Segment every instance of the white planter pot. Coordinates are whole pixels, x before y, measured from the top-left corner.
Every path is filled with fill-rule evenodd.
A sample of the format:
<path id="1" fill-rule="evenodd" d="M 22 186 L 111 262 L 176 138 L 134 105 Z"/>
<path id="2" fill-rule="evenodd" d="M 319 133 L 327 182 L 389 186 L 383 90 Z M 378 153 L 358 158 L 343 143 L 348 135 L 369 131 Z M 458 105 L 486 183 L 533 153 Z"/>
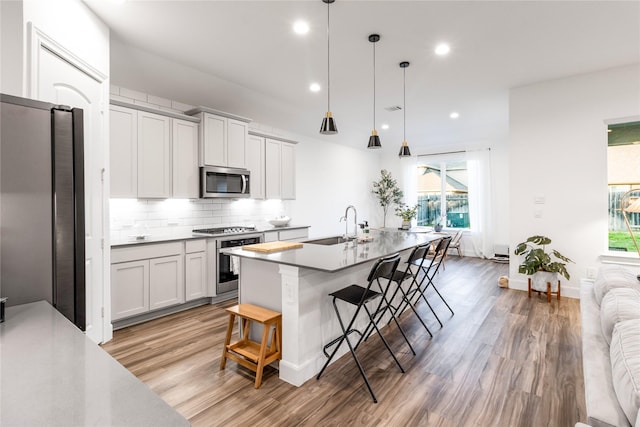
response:
<path id="1" fill-rule="evenodd" d="M 402 221 L 402 226 L 400 227 L 404 230 L 409 230 L 411 227 L 411 221 Z"/>
<path id="2" fill-rule="evenodd" d="M 547 283 L 551 283 L 551 292 L 558 292 L 558 273 L 542 271 L 538 271 L 532 275 L 532 289 L 538 291 L 547 292 Z"/>

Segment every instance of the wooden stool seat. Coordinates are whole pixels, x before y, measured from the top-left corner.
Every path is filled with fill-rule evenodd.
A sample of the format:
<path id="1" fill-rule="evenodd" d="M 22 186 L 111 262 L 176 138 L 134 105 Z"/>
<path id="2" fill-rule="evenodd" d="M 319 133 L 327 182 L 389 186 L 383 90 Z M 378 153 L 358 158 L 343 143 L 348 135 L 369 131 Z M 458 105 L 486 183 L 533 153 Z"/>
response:
<path id="1" fill-rule="evenodd" d="M 229 322 L 220 366 L 221 370 L 225 369 L 227 359 L 230 359 L 256 373 L 255 388 L 260 388 L 264 367 L 270 363 L 281 358 L 282 314 L 253 304 L 239 304 L 225 309 L 229 314 Z M 261 343 L 249 339 L 251 321 L 264 325 Z M 231 344 L 231 336 L 236 316 L 242 320 L 242 337 L 237 341 Z"/>

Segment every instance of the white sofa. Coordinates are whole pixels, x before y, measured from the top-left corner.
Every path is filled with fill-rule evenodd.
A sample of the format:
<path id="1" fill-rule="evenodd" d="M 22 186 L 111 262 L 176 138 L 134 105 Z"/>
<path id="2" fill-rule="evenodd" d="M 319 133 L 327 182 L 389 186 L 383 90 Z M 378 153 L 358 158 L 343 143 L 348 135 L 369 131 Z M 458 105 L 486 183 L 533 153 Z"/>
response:
<path id="1" fill-rule="evenodd" d="M 592 427 L 624 426 L 640 427 L 640 283 L 636 277 L 638 272 L 618 265 L 606 265 L 599 269 L 598 276 L 594 282 L 582 281 L 580 295 L 582 330 L 582 352 L 587 418 L 586 423 Z M 585 424 L 579 423 L 575 426 L 581 426 Z"/>

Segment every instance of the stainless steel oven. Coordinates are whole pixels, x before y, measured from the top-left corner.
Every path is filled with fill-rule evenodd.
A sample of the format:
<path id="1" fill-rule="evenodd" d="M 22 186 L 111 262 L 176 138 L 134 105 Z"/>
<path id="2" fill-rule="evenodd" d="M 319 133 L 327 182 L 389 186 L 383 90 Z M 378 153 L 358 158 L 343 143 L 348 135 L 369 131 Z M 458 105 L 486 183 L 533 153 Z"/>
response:
<path id="1" fill-rule="evenodd" d="M 194 233 L 211 235 L 216 238 L 216 252 L 215 256 L 217 268 L 216 269 L 216 294 L 218 295 L 238 289 L 239 257 L 231 256 L 220 252 L 220 249 L 248 245 L 262 242 L 263 234 L 257 233 L 255 227 L 236 226 L 234 227 L 229 227 L 198 229 L 193 230 Z"/>
<path id="2" fill-rule="evenodd" d="M 243 235 L 226 238 L 217 239 L 217 271 L 216 290 L 218 295 L 222 293 L 238 290 L 239 257 L 233 256 L 220 252 L 220 248 L 226 248 L 235 247 L 259 243 L 262 241 L 262 235 Z"/>

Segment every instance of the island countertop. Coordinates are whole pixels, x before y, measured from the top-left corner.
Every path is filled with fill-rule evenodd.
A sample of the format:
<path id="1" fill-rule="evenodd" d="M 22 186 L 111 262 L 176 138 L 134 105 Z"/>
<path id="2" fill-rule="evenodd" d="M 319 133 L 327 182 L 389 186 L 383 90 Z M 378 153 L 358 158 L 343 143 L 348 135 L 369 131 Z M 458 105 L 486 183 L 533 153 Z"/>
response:
<path id="1" fill-rule="evenodd" d="M 0 384 L 2 392 L 0 399 L 0 426 L 188 426 L 188 422 L 149 388 L 115 360 L 45 301 L 41 301 L 7 308 L 5 322 L 0 324 Z"/>
<path id="2" fill-rule="evenodd" d="M 220 249 L 221 251 L 231 255 L 298 267 L 307 268 L 327 272 L 335 272 L 389 255 L 409 249 L 419 244 L 439 239 L 442 235 L 430 233 L 412 233 L 401 231 L 383 231 L 373 230 L 368 235 L 374 239 L 366 243 L 354 241 L 332 245 L 322 245 L 306 243 L 300 248 L 271 253 L 264 253 L 247 250 L 240 247 Z"/>

